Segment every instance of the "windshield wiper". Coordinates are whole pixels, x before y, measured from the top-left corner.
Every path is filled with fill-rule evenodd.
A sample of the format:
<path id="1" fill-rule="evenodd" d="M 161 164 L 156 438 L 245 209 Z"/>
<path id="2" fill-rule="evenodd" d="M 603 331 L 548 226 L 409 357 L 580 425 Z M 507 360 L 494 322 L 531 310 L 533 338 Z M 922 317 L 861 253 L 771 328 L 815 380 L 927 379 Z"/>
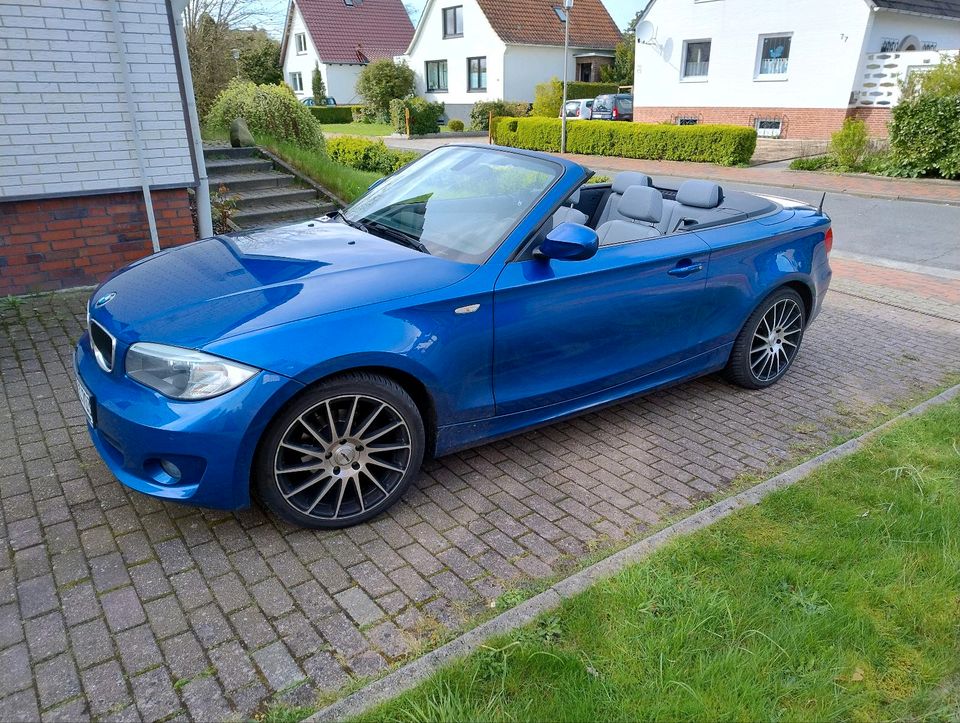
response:
<path id="1" fill-rule="evenodd" d="M 332 212 L 334 216 L 338 216 L 345 224 L 351 227 L 362 231 L 366 231 L 366 229 L 363 225 L 348 219 L 339 207 Z"/>
<path id="2" fill-rule="evenodd" d="M 388 239 L 422 252 L 429 255 L 431 251 L 414 235 L 369 219 L 363 219 L 360 228 L 369 232 L 374 232 L 386 236 Z"/>

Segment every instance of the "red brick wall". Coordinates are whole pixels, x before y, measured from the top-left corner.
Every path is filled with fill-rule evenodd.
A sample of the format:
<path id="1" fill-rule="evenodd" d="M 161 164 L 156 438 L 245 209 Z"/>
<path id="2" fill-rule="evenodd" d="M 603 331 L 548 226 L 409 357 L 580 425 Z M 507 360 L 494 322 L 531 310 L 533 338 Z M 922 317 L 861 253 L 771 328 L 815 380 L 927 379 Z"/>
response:
<path id="1" fill-rule="evenodd" d="M 21 294 L 95 284 L 115 270 L 153 252 L 142 193 L 132 192 L 92 196 L 56 198 L 28 201 L 0 201 L 0 296 Z M 185 189 L 152 191 L 152 196 L 161 249 L 196 240 L 188 193 Z"/>
<path id="2" fill-rule="evenodd" d="M 757 118 L 782 120 L 781 139 L 818 140 L 829 139 L 832 133 L 839 129 L 848 115 L 866 120 L 872 137 L 884 138 L 888 135 L 885 126 L 891 112 L 887 109 L 869 108 L 848 109 L 844 108 L 767 108 L 707 107 L 691 108 L 669 107 L 634 107 L 634 120 L 648 123 L 675 122 L 677 117 L 697 117 L 700 123 L 743 125 L 753 127 Z"/>

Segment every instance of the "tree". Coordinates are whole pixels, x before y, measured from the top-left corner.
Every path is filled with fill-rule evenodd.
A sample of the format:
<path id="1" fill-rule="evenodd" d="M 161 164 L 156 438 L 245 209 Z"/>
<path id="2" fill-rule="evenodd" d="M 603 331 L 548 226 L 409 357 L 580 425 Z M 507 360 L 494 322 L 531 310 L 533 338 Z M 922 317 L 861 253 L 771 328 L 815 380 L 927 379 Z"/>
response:
<path id="1" fill-rule="evenodd" d="M 320 69 L 318 64 L 315 63 L 315 67 L 312 74 L 312 91 L 315 102 L 320 103 L 327 97 L 327 93 Z"/>
<path id="2" fill-rule="evenodd" d="M 952 58 L 942 53 L 940 65 L 930 66 L 921 71 L 915 71 L 908 73 L 906 80 L 903 84 L 903 98 L 907 100 L 914 100 L 922 96 L 933 97 L 949 97 L 954 96 L 960 98 L 960 54 Z"/>
<path id="3" fill-rule="evenodd" d="M 614 82 L 620 85 L 633 85 L 634 80 L 635 50 L 636 44 L 635 29 L 640 17 L 638 13 L 628 25 L 615 49 L 615 57 L 612 65 L 601 68 L 601 81 L 606 82 Z"/>
<path id="4" fill-rule="evenodd" d="M 265 30 L 254 28 L 250 30 L 234 31 L 235 47 L 240 48 L 240 70 L 241 76 L 257 84 L 277 84 L 283 80 L 280 58 L 280 43 L 267 35 Z"/>
<path id="5" fill-rule="evenodd" d="M 364 101 L 364 117 L 370 121 L 381 122 L 388 122 L 390 100 L 401 99 L 414 93 L 415 81 L 414 71 L 404 63 L 397 64 L 387 58 L 367 64 L 362 70 L 356 84 L 356 90 Z"/>

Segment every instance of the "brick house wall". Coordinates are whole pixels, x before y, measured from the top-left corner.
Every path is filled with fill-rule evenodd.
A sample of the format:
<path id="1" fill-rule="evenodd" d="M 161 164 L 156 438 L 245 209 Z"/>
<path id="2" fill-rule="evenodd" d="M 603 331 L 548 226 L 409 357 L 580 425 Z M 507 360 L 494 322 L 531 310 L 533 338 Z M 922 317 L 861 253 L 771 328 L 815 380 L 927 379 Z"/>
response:
<path id="1" fill-rule="evenodd" d="M 180 75 L 190 69 L 179 68 L 168 0 L 6 0 L 0 4 L 0 296 L 95 283 L 119 267 L 152 252 L 132 122 L 137 124 L 147 180 L 150 185 L 161 248 L 195 239 L 187 189 L 195 186 L 197 177 Z M 130 117 L 123 75 L 124 60 L 134 105 L 134 120 Z M 115 1 L 121 32 L 116 36 L 111 9 Z"/>
<path id="2" fill-rule="evenodd" d="M 706 107 L 636 107 L 634 109 L 634 121 L 651 123 L 676 122 L 678 118 L 696 118 L 700 124 L 730 124 L 754 127 L 757 119 L 779 119 L 782 123 L 780 139 L 829 140 L 832 134 L 840 128 L 847 117 L 865 120 L 870 136 L 874 138 L 886 138 L 888 134 L 887 124 L 892 116 L 889 108 L 772 108 Z"/>
<path id="3" fill-rule="evenodd" d="M 143 198 L 139 191 L 100 195 L 51 198 L 0 203 L 0 297 L 97 284 L 117 269 L 152 253 L 151 241 Z M 155 190 L 152 195 L 161 246 L 165 248 L 193 241 L 196 237 L 188 193 L 183 189 Z"/>

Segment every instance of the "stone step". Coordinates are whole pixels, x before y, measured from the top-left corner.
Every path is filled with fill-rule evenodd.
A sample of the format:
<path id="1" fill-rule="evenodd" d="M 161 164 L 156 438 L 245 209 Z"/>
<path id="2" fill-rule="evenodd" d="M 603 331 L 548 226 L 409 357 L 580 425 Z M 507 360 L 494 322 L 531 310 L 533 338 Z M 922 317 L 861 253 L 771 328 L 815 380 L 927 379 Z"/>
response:
<path id="1" fill-rule="evenodd" d="M 226 158 L 211 160 L 205 164 L 210 177 L 216 176 L 249 172 L 267 171 L 273 169 L 273 164 L 271 160 L 257 157 L 242 157 L 238 158 Z"/>
<path id="2" fill-rule="evenodd" d="M 228 146 L 204 146 L 203 153 L 205 161 L 211 161 L 234 158 L 244 158 L 259 157 L 259 149 L 255 147 L 242 147 L 236 148 Z"/>
<path id="3" fill-rule="evenodd" d="M 301 201 L 278 203 L 245 210 L 239 210 L 234 212 L 231 217 L 235 224 L 243 228 L 271 225 L 286 221 L 301 220 L 320 217 L 334 210 L 334 204 L 316 201 L 311 202 Z"/>
<path id="4" fill-rule="evenodd" d="M 220 185 L 225 185 L 230 192 L 239 192 L 257 189 L 288 187 L 293 184 L 294 176 L 288 174 L 275 171 L 271 169 L 266 171 L 251 173 L 239 173 L 211 175 L 209 182 L 211 192 L 215 192 Z"/>
<path id="5" fill-rule="evenodd" d="M 317 192 L 313 189 L 290 186 L 245 190 L 235 192 L 231 190 L 228 195 L 235 200 L 238 209 L 246 210 L 279 203 L 299 201 L 317 201 Z"/>

